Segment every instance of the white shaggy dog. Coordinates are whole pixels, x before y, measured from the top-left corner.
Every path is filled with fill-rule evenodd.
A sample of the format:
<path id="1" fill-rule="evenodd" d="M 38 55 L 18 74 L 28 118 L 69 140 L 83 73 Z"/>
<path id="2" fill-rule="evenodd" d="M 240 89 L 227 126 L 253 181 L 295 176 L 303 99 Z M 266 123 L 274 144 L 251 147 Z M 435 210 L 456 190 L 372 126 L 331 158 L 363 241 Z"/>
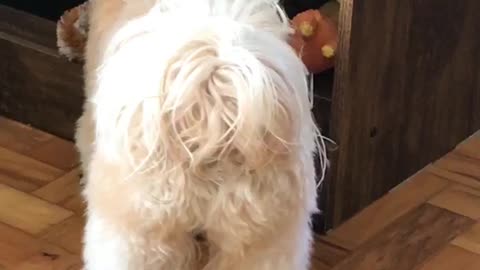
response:
<path id="1" fill-rule="evenodd" d="M 76 136 L 85 175 L 84 195 L 88 206 L 84 254 L 85 270 L 177 270 L 184 269 L 227 270 L 306 270 L 309 266 L 311 242 L 310 216 L 316 209 L 316 186 L 314 164 L 318 133 L 310 111 L 311 105 L 305 67 L 286 41 L 291 30 L 287 19 L 275 0 L 91 0 L 90 28 L 86 59 L 86 101 Z M 200 234 L 206 241 L 198 241 Z"/>

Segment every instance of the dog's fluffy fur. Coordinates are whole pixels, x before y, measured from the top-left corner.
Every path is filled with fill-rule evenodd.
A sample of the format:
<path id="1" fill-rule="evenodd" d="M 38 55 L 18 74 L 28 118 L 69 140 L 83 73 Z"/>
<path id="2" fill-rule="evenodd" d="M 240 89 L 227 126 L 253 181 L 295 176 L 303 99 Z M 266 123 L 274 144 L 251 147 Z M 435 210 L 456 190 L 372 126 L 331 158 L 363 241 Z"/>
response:
<path id="1" fill-rule="evenodd" d="M 76 139 L 85 173 L 84 196 L 88 205 L 84 255 L 86 270 L 193 269 L 218 270 L 307 270 L 309 263 L 311 240 L 310 216 L 316 209 L 316 190 L 314 158 L 318 133 L 310 112 L 311 106 L 305 68 L 287 42 L 290 29 L 287 19 L 275 0 L 92 0 L 90 7 L 90 28 L 85 67 L 87 100 L 77 130 Z M 203 243 L 195 239 L 199 233 L 206 239 Z"/>

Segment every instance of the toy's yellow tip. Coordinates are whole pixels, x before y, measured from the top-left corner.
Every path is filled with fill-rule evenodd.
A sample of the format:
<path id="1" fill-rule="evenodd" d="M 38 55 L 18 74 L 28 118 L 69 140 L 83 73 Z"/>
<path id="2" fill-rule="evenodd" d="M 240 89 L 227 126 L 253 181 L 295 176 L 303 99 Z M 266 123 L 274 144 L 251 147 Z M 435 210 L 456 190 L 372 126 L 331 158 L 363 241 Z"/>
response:
<path id="1" fill-rule="evenodd" d="M 311 37 L 314 33 L 314 29 L 313 25 L 307 22 L 304 22 L 300 24 L 299 29 L 301 33 L 304 37 Z"/>
<path id="2" fill-rule="evenodd" d="M 327 58 L 331 58 L 335 56 L 335 51 L 333 47 L 329 45 L 326 45 L 321 48 L 323 56 Z"/>

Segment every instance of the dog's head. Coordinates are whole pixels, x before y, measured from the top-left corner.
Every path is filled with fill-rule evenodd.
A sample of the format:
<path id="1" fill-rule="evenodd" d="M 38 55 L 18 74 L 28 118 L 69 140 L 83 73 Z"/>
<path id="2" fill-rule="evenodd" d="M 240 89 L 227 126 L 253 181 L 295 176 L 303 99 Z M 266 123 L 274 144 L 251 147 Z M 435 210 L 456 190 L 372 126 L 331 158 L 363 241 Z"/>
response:
<path id="1" fill-rule="evenodd" d="M 111 158 L 128 159 L 137 169 L 164 168 L 177 166 L 200 174 L 219 163 L 227 163 L 253 170 L 303 149 L 313 149 L 317 133 L 311 114 L 306 69 L 287 41 L 291 29 L 287 18 L 274 0 L 168 0 L 156 1 L 147 7 L 144 1 L 127 0 L 121 11 L 126 20 L 114 34 L 108 45 L 103 62 L 98 71 L 98 88 L 92 100 L 97 106 L 97 128 L 98 147 Z"/>

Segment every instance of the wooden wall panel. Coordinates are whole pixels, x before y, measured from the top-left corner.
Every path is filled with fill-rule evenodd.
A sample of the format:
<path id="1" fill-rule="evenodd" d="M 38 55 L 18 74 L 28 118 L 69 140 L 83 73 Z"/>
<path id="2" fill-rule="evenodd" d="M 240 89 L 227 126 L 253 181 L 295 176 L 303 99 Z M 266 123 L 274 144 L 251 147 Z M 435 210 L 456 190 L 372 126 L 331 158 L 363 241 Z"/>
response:
<path id="1" fill-rule="evenodd" d="M 0 5 L 0 114 L 31 125 L 64 138 L 72 139 L 75 123 L 81 111 L 81 106 L 83 99 L 83 92 L 82 88 L 83 82 L 81 65 L 68 62 L 57 54 L 55 26 L 53 22 L 40 18 Z"/>
<path id="2" fill-rule="evenodd" d="M 332 110 L 332 136 L 339 145 L 333 176 L 329 186 L 330 225 L 337 225 L 382 195 L 428 163 L 445 153 L 480 127 L 480 52 L 480 22 L 477 16 L 480 9 L 480 0 L 451 1 L 447 0 L 365 0 L 361 1 L 345 0 L 342 7 L 340 57 L 337 64 Z"/>

